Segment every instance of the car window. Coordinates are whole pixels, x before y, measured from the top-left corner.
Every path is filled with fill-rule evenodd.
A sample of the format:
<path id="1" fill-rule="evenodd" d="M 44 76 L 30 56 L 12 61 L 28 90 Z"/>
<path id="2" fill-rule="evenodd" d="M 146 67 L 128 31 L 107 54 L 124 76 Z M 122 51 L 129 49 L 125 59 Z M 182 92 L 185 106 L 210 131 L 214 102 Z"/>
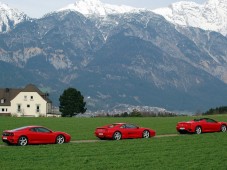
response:
<path id="1" fill-rule="evenodd" d="M 37 130 L 37 132 L 47 132 L 47 133 L 51 132 L 51 131 L 47 129 L 42 127 L 38 127 Z"/>
<path id="2" fill-rule="evenodd" d="M 126 125 L 123 125 L 119 128 L 126 128 Z"/>
<path id="3" fill-rule="evenodd" d="M 132 124 L 127 124 L 126 123 L 125 128 L 134 129 L 132 128 L 136 128 L 138 127 Z"/>
<path id="4" fill-rule="evenodd" d="M 212 119 L 206 119 L 206 122 L 212 123 L 216 123 L 216 121 Z"/>
<path id="5" fill-rule="evenodd" d="M 35 132 L 37 132 L 37 128 L 31 128 L 30 131 Z"/>

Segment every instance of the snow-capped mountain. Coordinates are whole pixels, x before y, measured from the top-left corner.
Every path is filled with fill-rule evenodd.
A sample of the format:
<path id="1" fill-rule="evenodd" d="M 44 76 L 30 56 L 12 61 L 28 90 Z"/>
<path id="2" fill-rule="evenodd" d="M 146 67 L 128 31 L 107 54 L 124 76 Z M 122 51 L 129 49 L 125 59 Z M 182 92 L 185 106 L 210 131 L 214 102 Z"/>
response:
<path id="1" fill-rule="evenodd" d="M 12 29 L 17 24 L 28 19 L 28 15 L 27 17 L 23 12 L 20 12 L 16 9 L 11 8 L 7 5 L 0 2 L 0 32 L 6 32 Z"/>
<path id="2" fill-rule="evenodd" d="M 73 4 L 71 4 L 59 10 L 59 11 L 68 10 L 76 11 L 86 16 L 94 15 L 97 16 L 105 16 L 111 14 L 118 14 L 134 12 L 141 10 L 141 9 L 123 5 L 120 6 L 107 4 L 102 3 L 100 0 L 79 0 Z"/>
<path id="3" fill-rule="evenodd" d="M 57 12 L 50 13 L 41 18 L 19 24 L 15 28 L 8 32 L 0 35 L 0 87 L 20 87 L 30 83 L 36 84 L 49 92 L 54 103 L 57 104 L 62 91 L 69 87 L 76 87 L 85 96 L 88 110 L 100 110 L 119 109 L 115 106 L 143 106 L 164 108 L 169 110 L 198 111 L 226 104 L 227 98 L 227 37 L 217 32 L 212 32 L 192 27 L 182 27 L 174 25 L 152 11 L 104 4 L 97 0 L 81 0 Z"/>
<path id="4" fill-rule="evenodd" d="M 108 110 L 122 104 L 137 106 L 147 106 L 164 108 L 168 110 L 198 111 L 226 104 L 227 98 L 227 75 L 227 61 L 226 56 L 227 37 L 215 32 L 210 32 L 199 29 L 191 28 L 184 30 L 177 29 L 174 25 L 167 21 L 161 16 L 148 11 L 145 12 L 110 15 L 101 18 L 114 21 L 100 27 L 96 24 L 104 21 L 98 17 L 86 17 L 78 12 L 70 11 L 64 11 L 47 15 L 42 18 L 20 24 L 10 32 L 0 35 L 0 76 L 2 79 L 0 86 L 5 87 L 7 86 L 12 87 L 23 86 L 28 83 L 36 84 L 48 91 L 52 97 L 53 101 L 56 105 L 63 89 L 70 87 L 75 87 L 81 91 L 86 96 L 87 108 L 90 110 Z M 103 36 L 103 32 L 107 34 L 107 38 Z"/>
<path id="5" fill-rule="evenodd" d="M 209 0 L 203 4 L 198 4 L 194 2 L 187 1 L 183 1 L 171 4 L 169 7 L 157 9 L 152 12 L 162 15 L 169 21 L 175 24 L 183 26 L 197 27 L 205 30 L 209 30 L 219 32 L 226 36 L 227 34 L 227 0 Z"/>

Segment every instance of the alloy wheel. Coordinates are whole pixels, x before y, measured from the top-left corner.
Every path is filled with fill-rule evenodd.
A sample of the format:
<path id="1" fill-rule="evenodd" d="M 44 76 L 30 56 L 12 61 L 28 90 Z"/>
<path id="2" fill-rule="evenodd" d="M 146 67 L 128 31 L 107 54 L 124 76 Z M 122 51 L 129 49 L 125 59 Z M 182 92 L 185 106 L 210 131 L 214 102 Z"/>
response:
<path id="1" fill-rule="evenodd" d="M 63 144 L 65 140 L 65 139 L 63 135 L 59 135 L 58 137 L 57 135 L 56 142 L 58 144 Z"/>
<path id="2" fill-rule="evenodd" d="M 146 130 L 143 132 L 143 138 L 149 138 L 150 136 L 150 132 Z"/>
<path id="3" fill-rule="evenodd" d="M 28 139 L 25 137 L 23 136 L 19 138 L 18 143 L 19 146 L 26 146 L 28 143 Z"/>

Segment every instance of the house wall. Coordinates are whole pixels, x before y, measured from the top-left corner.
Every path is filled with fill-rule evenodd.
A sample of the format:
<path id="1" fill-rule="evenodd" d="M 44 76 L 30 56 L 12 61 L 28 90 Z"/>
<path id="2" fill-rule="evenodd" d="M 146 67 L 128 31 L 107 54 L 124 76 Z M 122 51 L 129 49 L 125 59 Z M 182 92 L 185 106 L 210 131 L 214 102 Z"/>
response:
<path id="1" fill-rule="evenodd" d="M 47 113 L 51 111 L 51 104 L 47 103 L 47 101 L 42 98 L 37 92 L 21 92 L 12 100 L 11 101 L 11 108 L 10 110 L 12 115 L 19 116 L 31 116 L 33 117 L 46 116 Z"/>

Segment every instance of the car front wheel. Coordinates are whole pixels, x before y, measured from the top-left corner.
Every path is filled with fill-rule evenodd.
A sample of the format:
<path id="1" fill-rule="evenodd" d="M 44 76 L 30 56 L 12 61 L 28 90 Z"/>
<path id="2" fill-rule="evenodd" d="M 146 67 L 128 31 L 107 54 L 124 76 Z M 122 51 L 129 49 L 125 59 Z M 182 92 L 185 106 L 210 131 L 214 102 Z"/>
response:
<path id="1" fill-rule="evenodd" d="M 21 146 L 26 146 L 28 144 L 28 140 L 27 137 L 23 136 L 21 136 L 18 141 L 18 145 Z"/>
<path id="2" fill-rule="evenodd" d="M 65 141 L 65 139 L 63 135 L 58 135 L 56 139 L 56 144 L 63 144 Z"/>
<path id="3" fill-rule="evenodd" d="M 224 132 L 226 132 L 226 125 L 222 125 L 221 127 L 221 131 Z"/>
<path id="4" fill-rule="evenodd" d="M 150 136 L 150 132 L 147 130 L 146 129 L 143 133 L 143 138 L 149 138 Z"/>
<path id="5" fill-rule="evenodd" d="M 195 130 L 196 135 L 197 134 L 201 134 L 202 132 L 202 128 L 199 126 L 197 126 Z"/>
<path id="6" fill-rule="evenodd" d="M 122 134 L 119 132 L 115 132 L 113 135 L 113 139 L 116 140 L 120 140 L 122 138 Z"/>

